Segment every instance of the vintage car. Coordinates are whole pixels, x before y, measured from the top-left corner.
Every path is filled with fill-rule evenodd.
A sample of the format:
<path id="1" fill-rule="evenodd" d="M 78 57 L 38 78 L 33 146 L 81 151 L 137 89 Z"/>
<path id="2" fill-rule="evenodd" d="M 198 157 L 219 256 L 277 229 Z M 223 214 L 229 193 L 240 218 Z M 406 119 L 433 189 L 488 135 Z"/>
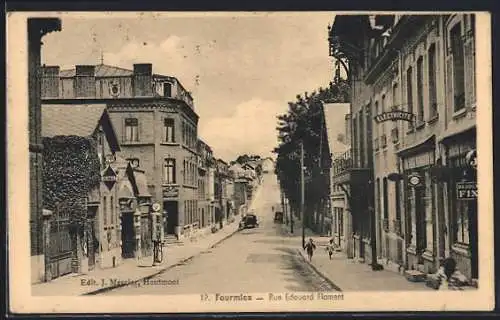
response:
<path id="1" fill-rule="evenodd" d="M 246 214 L 242 219 L 239 226 L 240 229 L 254 228 L 259 226 L 258 219 L 257 221 L 257 216 L 254 214 Z"/>

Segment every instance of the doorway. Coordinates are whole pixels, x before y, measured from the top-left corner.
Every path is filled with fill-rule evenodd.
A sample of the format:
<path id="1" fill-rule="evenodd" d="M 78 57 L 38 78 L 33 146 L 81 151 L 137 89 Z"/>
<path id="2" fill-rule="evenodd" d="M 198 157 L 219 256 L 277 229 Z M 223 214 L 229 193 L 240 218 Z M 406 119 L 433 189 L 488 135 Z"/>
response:
<path id="1" fill-rule="evenodd" d="M 122 212 L 121 219 L 122 230 L 121 234 L 122 238 L 122 258 L 133 258 L 135 250 L 135 242 L 134 221 L 134 217 L 133 212 L 128 212 L 126 213 Z"/>
<path id="2" fill-rule="evenodd" d="M 178 220 L 178 202 L 176 201 L 165 201 L 164 204 L 164 209 L 166 213 L 167 217 L 166 234 L 171 235 L 175 234 L 176 227 L 179 225 Z"/>
<path id="3" fill-rule="evenodd" d="M 419 257 L 419 263 L 422 263 L 421 259 L 422 259 L 421 255 L 423 254 L 426 248 L 427 244 L 426 216 L 426 210 L 424 201 L 425 193 L 425 187 L 419 187 L 415 189 L 415 207 L 416 211 L 415 214 L 416 222 L 415 220 L 416 226 L 416 244 L 417 254 Z"/>

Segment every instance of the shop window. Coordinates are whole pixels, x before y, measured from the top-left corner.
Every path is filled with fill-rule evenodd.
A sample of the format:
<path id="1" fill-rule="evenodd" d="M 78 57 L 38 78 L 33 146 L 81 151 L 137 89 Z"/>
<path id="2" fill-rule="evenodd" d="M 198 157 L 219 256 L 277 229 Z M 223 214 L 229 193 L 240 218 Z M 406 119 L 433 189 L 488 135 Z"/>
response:
<path id="1" fill-rule="evenodd" d="M 138 141 L 139 141 L 139 132 L 138 119 L 136 118 L 126 118 L 125 121 L 125 141 L 129 142 Z"/>

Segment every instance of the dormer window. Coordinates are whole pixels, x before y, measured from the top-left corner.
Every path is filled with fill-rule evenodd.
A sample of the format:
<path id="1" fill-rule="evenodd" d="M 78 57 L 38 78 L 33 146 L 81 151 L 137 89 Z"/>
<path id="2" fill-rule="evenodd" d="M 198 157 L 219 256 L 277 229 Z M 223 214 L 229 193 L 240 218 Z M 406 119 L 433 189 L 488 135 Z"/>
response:
<path id="1" fill-rule="evenodd" d="M 163 96 L 166 97 L 172 97 L 172 84 L 168 82 L 164 82 L 163 87 Z"/>

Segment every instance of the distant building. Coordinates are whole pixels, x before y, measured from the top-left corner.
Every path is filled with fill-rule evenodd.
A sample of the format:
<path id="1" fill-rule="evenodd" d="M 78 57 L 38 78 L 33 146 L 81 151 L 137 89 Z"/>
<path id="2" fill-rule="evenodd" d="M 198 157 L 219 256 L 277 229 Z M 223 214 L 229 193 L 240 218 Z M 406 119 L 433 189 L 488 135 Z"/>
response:
<path id="1" fill-rule="evenodd" d="M 330 170 L 330 209 L 325 219 L 326 224 L 330 223 L 331 229 L 331 234 L 334 239 L 336 245 L 340 246 L 344 252 L 353 252 L 353 244 L 352 240 L 349 236 L 352 232 L 352 223 L 350 220 L 349 205 L 347 202 L 348 186 L 344 186 L 334 183 L 333 178 L 338 172 L 334 170 Z M 333 103 L 329 104 L 325 104 L 323 109 L 324 113 L 329 150 L 331 154 L 333 165 L 335 169 L 342 165 L 342 162 L 349 158 L 350 147 L 348 143 L 349 138 L 348 129 L 348 125 L 350 105 L 347 103 Z"/>
<path id="2" fill-rule="evenodd" d="M 182 240 L 185 229 L 196 227 L 198 207 L 198 171 L 197 134 L 198 116 L 195 111 L 192 97 L 176 78 L 152 73 L 152 64 L 135 64 L 131 70 L 103 64 L 95 65 L 79 65 L 69 70 L 60 70 L 58 66 L 44 66 L 42 94 L 45 104 L 106 104 L 109 111 L 120 142 L 122 157 L 133 162 L 146 173 L 149 184 L 148 188 L 153 197 L 153 201 L 159 203 L 164 220 L 163 236 Z"/>

